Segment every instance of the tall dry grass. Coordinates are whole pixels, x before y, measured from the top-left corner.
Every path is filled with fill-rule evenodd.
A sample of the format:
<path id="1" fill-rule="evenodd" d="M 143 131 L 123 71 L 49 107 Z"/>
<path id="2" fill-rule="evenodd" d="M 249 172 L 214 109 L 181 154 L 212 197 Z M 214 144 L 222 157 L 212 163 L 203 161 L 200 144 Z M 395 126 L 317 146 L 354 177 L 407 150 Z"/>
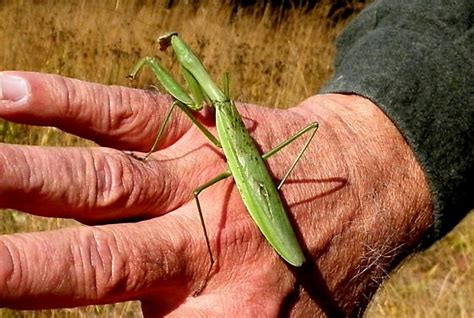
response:
<path id="1" fill-rule="evenodd" d="M 142 56 L 158 53 L 155 38 L 164 31 L 177 30 L 201 56 L 213 75 L 217 76 L 225 70 L 230 72 L 232 77 L 232 90 L 236 99 L 274 107 L 289 107 L 315 93 L 332 72 L 332 60 L 334 53 L 334 39 L 347 21 L 335 22 L 328 18 L 331 7 L 329 1 L 323 1 L 314 9 L 308 12 L 297 8 L 283 12 L 277 8 L 237 9 L 227 2 L 215 1 L 176 1 L 172 8 L 166 8 L 167 1 L 136 0 L 130 1 L 7 1 L 0 1 L 0 70 L 26 70 L 53 73 L 106 84 L 131 85 L 125 78 L 130 67 Z M 474 296 L 473 237 L 469 230 L 474 222 L 472 215 L 451 235 L 429 251 L 415 257 L 404 266 L 385 284 L 368 311 L 367 317 L 391 316 L 396 317 L 456 316 L 467 317 L 474 313 L 469 294 Z M 86 142 L 51 128 L 31 128 L 0 121 L 0 142 L 47 145 L 81 145 Z M 131 317 L 140 316 L 137 302 L 106 306 L 91 306 L 86 308 L 30 312 L 0 310 L 0 317 L 80 317 L 103 316 Z M 0 233 L 8 233 L 45 230 L 78 224 L 72 221 L 34 217 L 14 211 L 0 211 Z M 133 85 L 141 87 L 154 81 L 149 73 Z M 176 67 L 166 57 L 165 64 L 175 71 Z"/>

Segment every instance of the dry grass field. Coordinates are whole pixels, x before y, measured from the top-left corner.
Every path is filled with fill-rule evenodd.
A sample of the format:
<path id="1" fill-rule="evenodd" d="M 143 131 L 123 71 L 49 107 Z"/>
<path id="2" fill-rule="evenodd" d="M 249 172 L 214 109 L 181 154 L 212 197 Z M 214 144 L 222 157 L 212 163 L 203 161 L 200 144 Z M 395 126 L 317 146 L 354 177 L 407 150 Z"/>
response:
<path id="1" fill-rule="evenodd" d="M 0 0 L 0 70 L 26 70 L 53 73 L 106 84 L 131 85 L 125 78 L 129 69 L 140 57 L 157 53 L 156 36 L 166 31 L 177 30 L 195 48 L 216 76 L 226 70 L 232 75 L 232 89 L 236 99 L 274 107 L 290 107 L 316 92 L 331 75 L 335 39 L 348 20 L 333 18 L 351 11 L 331 13 L 330 1 L 323 1 L 312 10 L 306 11 L 301 8 L 282 9 L 260 6 L 259 10 L 236 8 L 224 1 L 174 1 L 172 8 L 166 6 L 171 1 L 160 0 L 102 1 Z M 474 224 L 473 213 L 449 235 L 428 250 L 406 261 L 391 277 L 380 290 L 366 313 L 366 317 L 474 317 L 474 235 L 471 230 Z M 0 142 L 45 145 L 83 145 L 87 142 L 50 128 L 32 128 L 0 121 Z M 0 310 L 0 317 L 140 317 L 139 304 L 131 302 L 122 304 L 50 311 L 26 311 Z M 4 210 L 0 212 L 0 234 L 37 231 L 76 225 L 73 221 L 33 217 L 16 211 Z M 132 85 L 142 87 L 154 81 L 149 74 Z M 347 5 L 356 11 L 362 7 L 357 1 Z M 166 60 L 167 66 L 176 69 Z"/>

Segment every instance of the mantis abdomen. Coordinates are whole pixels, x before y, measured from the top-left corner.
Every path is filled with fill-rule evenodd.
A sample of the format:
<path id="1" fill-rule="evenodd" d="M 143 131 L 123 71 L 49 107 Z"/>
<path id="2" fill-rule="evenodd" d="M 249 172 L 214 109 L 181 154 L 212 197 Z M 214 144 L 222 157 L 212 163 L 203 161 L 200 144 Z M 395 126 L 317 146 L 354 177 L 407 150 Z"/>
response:
<path id="1" fill-rule="evenodd" d="M 252 218 L 268 241 L 281 257 L 294 266 L 301 266 L 304 261 L 303 253 L 288 218 L 273 179 L 269 173 L 265 163 L 253 140 L 247 131 L 233 101 L 218 103 L 216 110 L 216 123 L 223 150 L 226 157 L 228 165 L 245 206 Z"/>

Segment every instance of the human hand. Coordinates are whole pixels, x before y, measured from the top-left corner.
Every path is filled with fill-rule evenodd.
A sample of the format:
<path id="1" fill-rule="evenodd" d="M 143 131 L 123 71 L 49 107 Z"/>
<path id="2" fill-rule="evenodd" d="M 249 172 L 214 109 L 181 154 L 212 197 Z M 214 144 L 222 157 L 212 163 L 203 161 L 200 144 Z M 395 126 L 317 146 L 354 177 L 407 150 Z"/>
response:
<path id="1" fill-rule="evenodd" d="M 19 123 L 55 126 L 73 134 L 93 140 L 103 147 L 83 148 L 52 148 L 0 144 L 0 154 L 3 164 L 0 168 L 0 207 L 17 209 L 41 216 L 71 218 L 93 226 L 87 226 L 44 232 L 0 236 L 0 306 L 21 309 L 41 309 L 112 303 L 129 300 L 141 300 L 144 316 L 276 316 L 280 315 L 311 316 L 339 313 L 351 314 L 363 309 L 385 274 L 419 242 L 431 223 L 431 207 L 428 189 L 424 176 L 410 149 L 389 119 L 370 101 L 354 95 L 322 95 L 312 97 L 290 110 L 275 110 L 247 105 L 239 106 L 245 122 L 262 151 L 268 150 L 312 121 L 319 121 L 320 128 L 313 142 L 281 192 L 305 251 L 307 262 L 301 269 L 293 269 L 284 263 L 265 241 L 247 213 L 231 180 L 226 180 L 204 191 L 201 196 L 204 217 L 217 263 L 207 286 L 198 297 L 191 296 L 203 281 L 208 269 L 208 253 L 191 191 L 226 169 L 224 158 L 202 135 L 182 113 L 176 112 L 156 153 L 143 163 L 122 151 L 147 152 L 171 102 L 168 97 L 154 92 L 93 84 L 51 75 L 18 72 L 0 74 L 1 81 L 12 75 L 26 80 L 26 97 L 12 90 L 11 82 L 0 89 L 0 117 Z M 269 159 L 269 167 L 276 178 L 282 177 L 304 140 L 299 141 Z M 200 117 L 213 132 L 212 122 L 205 114 Z"/>

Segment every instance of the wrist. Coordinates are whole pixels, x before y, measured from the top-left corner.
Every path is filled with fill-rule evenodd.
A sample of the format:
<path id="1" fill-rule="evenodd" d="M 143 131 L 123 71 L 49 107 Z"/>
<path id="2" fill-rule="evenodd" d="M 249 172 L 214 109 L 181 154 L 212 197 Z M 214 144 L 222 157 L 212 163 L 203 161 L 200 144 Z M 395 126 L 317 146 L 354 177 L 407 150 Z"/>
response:
<path id="1" fill-rule="evenodd" d="M 328 144 L 321 155 L 331 157 L 321 160 L 327 164 L 320 168 L 332 171 L 334 175 L 346 180 L 344 187 L 333 195 L 326 197 L 322 205 L 329 206 L 335 216 L 333 222 L 326 225 L 330 230 L 325 229 L 327 244 L 322 252 L 313 253 L 318 268 L 327 270 L 325 279 L 333 296 L 346 313 L 366 304 L 387 273 L 418 246 L 430 228 L 432 221 L 432 206 L 428 184 L 424 174 L 412 151 L 394 124 L 377 106 L 367 99 L 356 95 L 329 94 L 315 96 L 304 102 L 301 106 L 305 111 L 311 112 L 319 117 L 320 127 L 318 143 Z M 316 222 L 314 231 L 320 231 Z"/>

